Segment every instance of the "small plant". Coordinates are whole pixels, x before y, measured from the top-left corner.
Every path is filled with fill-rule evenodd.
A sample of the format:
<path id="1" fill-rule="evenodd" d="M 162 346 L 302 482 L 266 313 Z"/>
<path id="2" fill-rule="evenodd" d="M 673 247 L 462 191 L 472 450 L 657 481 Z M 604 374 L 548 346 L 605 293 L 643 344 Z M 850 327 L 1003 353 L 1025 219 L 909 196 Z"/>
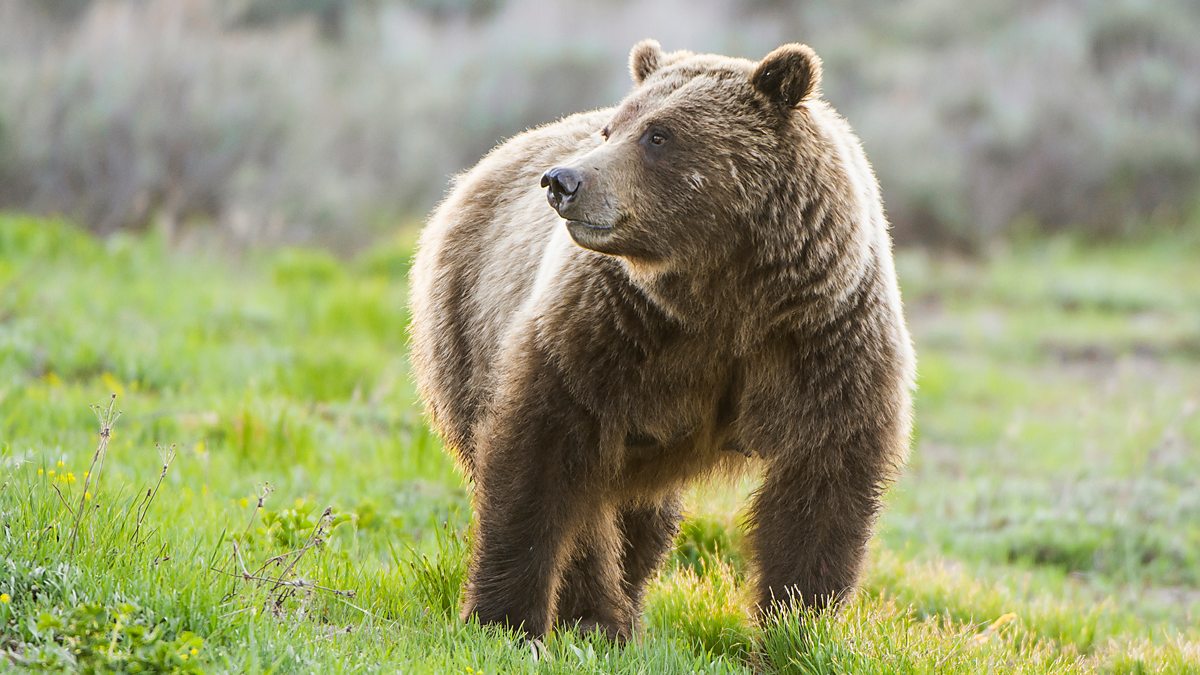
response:
<path id="1" fill-rule="evenodd" d="M 461 590 L 466 579 L 466 538 L 447 523 L 435 530 L 436 553 L 432 558 L 409 546 L 410 557 L 408 563 L 409 582 L 421 605 L 427 611 L 449 618 L 456 615 Z"/>
<path id="2" fill-rule="evenodd" d="M 158 479 L 153 488 L 148 488 L 143 498 L 138 502 L 137 508 L 135 528 L 132 539 L 138 544 L 138 537 L 149 509 L 157 494 L 168 471 L 176 456 L 176 446 L 173 444 L 164 449 L 161 445 L 157 446 L 162 462 L 161 470 Z"/>
<path id="3" fill-rule="evenodd" d="M 231 541 L 235 571 L 213 567 L 212 571 L 234 577 L 266 597 L 261 598 L 263 610 L 279 618 L 292 611 L 301 616 L 305 614 L 314 594 L 318 592 L 346 601 L 355 597 L 355 591 L 330 588 L 300 575 L 300 563 L 310 551 L 321 551 L 325 546 L 329 535 L 336 526 L 351 519 L 347 514 L 334 515 L 332 507 L 327 507 L 315 520 L 311 516 L 311 509 L 304 510 L 303 500 L 298 500 L 296 507 L 279 513 L 267 511 L 263 514 L 264 527 L 259 532 L 269 534 L 270 540 L 286 549 L 284 553 L 272 556 L 252 569 L 247 564 L 243 547 L 251 544 L 250 530 L 256 514 L 261 510 L 271 490 L 269 485 L 263 486 L 246 529 L 241 536 Z M 228 596 L 231 600 L 243 589 L 236 586 Z"/>
<path id="4" fill-rule="evenodd" d="M 301 549 L 312 537 L 312 533 L 322 527 L 322 522 L 326 523 L 324 534 L 327 535 L 340 526 L 354 520 L 354 514 L 334 510 L 330 507 L 318 514 L 313 506 L 302 499 L 297 499 L 293 507 L 276 511 L 264 511 L 262 517 L 265 532 L 273 541 L 274 545 L 287 549 Z"/>
<path id="5" fill-rule="evenodd" d="M 92 492 L 89 488 L 95 482 L 98 490 L 99 480 L 111 435 L 116 422 L 122 413 L 114 408 L 118 394 L 112 393 L 106 407 L 97 405 L 91 406 L 99 423 L 99 440 L 95 451 L 92 456 L 90 468 L 85 474 L 83 489 L 74 512 L 74 520 L 69 540 L 70 551 L 74 553 L 80 524 L 84 516 L 86 502 L 91 499 Z"/>
<path id="6" fill-rule="evenodd" d="M 246 526 L 240 536 L 243 541 L 247 539 L 251 534 L 251 530 L 258 514 L 263 511 L 266 500 L 275 489 L 268 483 L 263 483 L 260 487 L 256 502 Z M 244 505 L 248 505 L 248 500 L 243 499 Z"/>

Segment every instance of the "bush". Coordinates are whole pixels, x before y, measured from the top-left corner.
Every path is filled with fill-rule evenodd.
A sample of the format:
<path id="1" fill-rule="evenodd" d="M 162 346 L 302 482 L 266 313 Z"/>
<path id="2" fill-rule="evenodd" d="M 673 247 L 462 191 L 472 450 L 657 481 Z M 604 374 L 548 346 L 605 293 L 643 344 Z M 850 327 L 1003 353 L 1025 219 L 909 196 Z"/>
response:
<path id="1" fill-rule="evenodd" d="M 1200 212 L 1200 42 L 1200 6 L 1185 0 L 1125 0 L 1100 7 L 1060 0 L 1024 5 L 921 0 L 900 5 L 873 0 L 827 5 L 759 0 L 551 5 L 527 0 L 378 0 L 366 4 L 316 0 L 280 7 L 261 0 L 125 1 L 8 4 L 0 10 L 0 207 L 65 213 L 104 233 L 156 224 L 172 233 L 191 223 L 213 223 L 247 240 L 323 240 L 352 244 L 433 206 L 452 173 L 470 165 L 499 140 L 535 123 L 614 102 L 630 88 L 623 62 L 631 43 L 653 31 L 665 46 L 758 57 L 783 41 L 808 40 L 825 59 L 827 96 L 857 127 L 878 172 L 900 238 L 976 245 L 1021 230 L 1072 230 L 1105 235 L 1129 234 L 1136 226 L 1174 227 Z M 670 29 L 685 14 L 687 31 Z"/>

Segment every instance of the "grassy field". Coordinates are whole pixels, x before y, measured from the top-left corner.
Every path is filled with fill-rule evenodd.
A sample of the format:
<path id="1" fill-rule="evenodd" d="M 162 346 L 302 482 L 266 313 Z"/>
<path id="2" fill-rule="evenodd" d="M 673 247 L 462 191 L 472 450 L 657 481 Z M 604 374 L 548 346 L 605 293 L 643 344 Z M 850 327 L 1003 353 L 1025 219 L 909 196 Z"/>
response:
<path id="1" fill-rule="evenodd" d="M 418 414 L 405 353 L 407 234 L 347 262 L 306 250 L 237 254 L 171 250 L 154 236 L 95 240 L 64 224 L 9 216 L 0 220 L 0 668 L 173 669 L 186 671 L 627 672 L 1200 672 L 1200 246 L 1168 243 L 1105 249 L 1044 240 L 973 261 L 902 251 L 900 274 L 920 359 L 917 435 L 909 470 L 889 496 L 863 589 L 837 616 L 798 616 L 758 629 L 746 619 L 745 565 L 736 524 L 748 484 L 694 493 L 678 549 L 650 593 L 643 632 L 624 648 L 564 631 L 535 644 L 455 619 L 469 514 L 467 489 Z"/>

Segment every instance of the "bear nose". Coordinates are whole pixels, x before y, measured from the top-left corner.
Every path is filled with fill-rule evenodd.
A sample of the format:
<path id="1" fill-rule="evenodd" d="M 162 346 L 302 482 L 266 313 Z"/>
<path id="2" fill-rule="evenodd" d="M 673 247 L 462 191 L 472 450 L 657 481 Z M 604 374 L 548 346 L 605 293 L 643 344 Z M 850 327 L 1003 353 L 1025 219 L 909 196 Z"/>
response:
<path id="1" fill-rule="evenodd" d="M 556 210 L 560 210 L 567 205 L 578 192 L 582 183 L 582 177 L 580 172 L 574 169 L 563 167 L 555 167 L 544 173 L 540 183 L 543 188 L 549 188 L 547 196 L 549 202 Z"/>

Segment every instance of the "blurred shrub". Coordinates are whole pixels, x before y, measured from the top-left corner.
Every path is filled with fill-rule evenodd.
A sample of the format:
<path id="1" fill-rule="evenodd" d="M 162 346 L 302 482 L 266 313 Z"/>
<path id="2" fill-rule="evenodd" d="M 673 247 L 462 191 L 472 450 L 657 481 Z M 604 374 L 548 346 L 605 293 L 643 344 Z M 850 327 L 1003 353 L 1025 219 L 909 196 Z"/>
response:
<path id="1" fill-rule="evenodd" d="M 286 248 L 278 253 L 272 265 L 272 273 L 276 282 L 283 285 L 328 284 L 341 275 L 342 269 L 338 261 L 327 253 L 316 250 Z"/>
<path id="2" fill-rule="evenodd" d="M 1135 227 L 1176 225 L 1197 214 L 1200 179 L 1200 81 L 1191 74 L 1200 72 L 1200 5 L 1183 0 L 1094 3 L 1054 0 L 1042 2 L 960 4 L 943 0 L 915 0 L 897 8 L 888 3 L 858 2 L 859 12 L 824 18 L 811 9 L 802 14 L 803 35 L 816 34 L 828 67 L 826 92 L 857 127 L 879 172 L 891 214 L 902 235 L 973 242 L 1006 234 L 1013 228 L 1049 230 L 1071 229 L 1106 235 L 1130 233 Z"/>
<path id="3" fill-rule="evenodd" d="M 629 87 L 623 61 L 632 42 L 653 35 L 666 46 L 758 57 L 782 41 L 807 40 L 824 57 L 827 96 L 859 130 L 880 177 L 899 237 L 971 245 L 1019 230 L 1073 229 L 1111 236 L 1144 226 L 1172 227 L 1200 212 L 1200 41 L 1200 6 L 1190 0 L 1119 0 L 1111 3 L 912 0 L 905 2 L 788 3 L 775 0 L 716 0 L 545 4 L 526 0 L 307 0 L 290 4 L 250 0 L 73 1 L 50 4 L 29 1 L 0 4 L 0 207 L 67 213 L 103 233 L 158 224 L 169 232 L 192 223 L 214 223 L 245 240 L 318 239 L 354 244 L 402 217 L 422 214 L 435 203 L 452 173 L 470 165 L 499 140 L 533 124 L 617 101 Z"/>

